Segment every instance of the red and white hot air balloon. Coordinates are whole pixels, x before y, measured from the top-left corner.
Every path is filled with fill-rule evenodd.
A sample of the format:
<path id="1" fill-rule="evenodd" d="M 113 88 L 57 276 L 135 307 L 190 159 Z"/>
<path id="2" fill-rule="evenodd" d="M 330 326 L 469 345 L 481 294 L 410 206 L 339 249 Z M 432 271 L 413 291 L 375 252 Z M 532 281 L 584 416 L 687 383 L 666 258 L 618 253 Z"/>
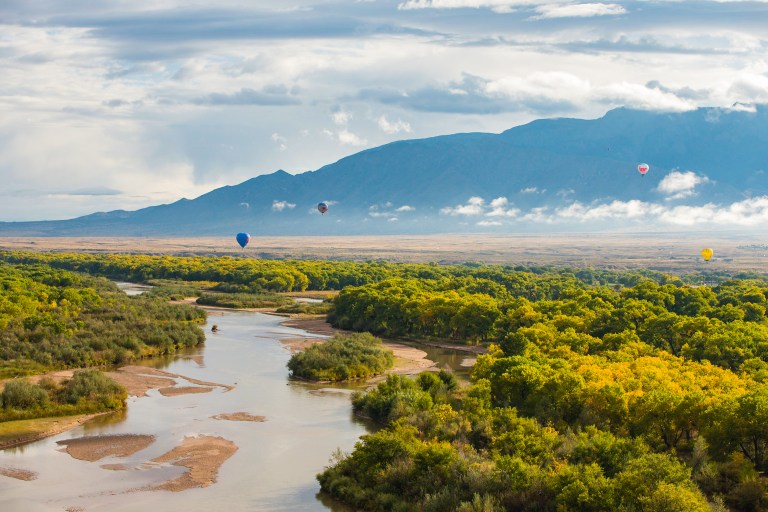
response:
<path id="1" fill-rule="evenodd" d="M 640 163 L 637 167 L 638 172 L 643 176 L 648 172 L 650 168 L 648 164 L 644 163 Z"/>

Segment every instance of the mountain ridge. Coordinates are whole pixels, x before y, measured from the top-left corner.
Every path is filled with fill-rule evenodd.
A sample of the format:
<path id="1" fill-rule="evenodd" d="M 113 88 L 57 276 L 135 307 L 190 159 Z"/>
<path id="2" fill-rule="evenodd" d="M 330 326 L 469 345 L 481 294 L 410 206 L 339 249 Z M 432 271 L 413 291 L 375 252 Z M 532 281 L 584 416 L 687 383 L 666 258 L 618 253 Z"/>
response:
<path id="1" fill-rule="evenodd" d="M 701 108 L 687 112 L 664 113 L 618 108 L 595 120 L 569 118 L 541 119 L 496 134 L 472 132 L 396 141 L 353 154 L 314 170 L 295 175 L 282 170 L 256 176 L 241 183 L 214 189 L 196 198 L 129 211 L 97 212 L 70 220 L 0 223 L 0 234 L 34 236 L 86 236 L 90 235 L 177 236 L 229 234 L 244 230 L 257 234 L 366 234 L 480 231 L 491 229 L 524 230 L 545 229 L 552 221 L 540 219 L 542 212 L 560 212 L 559 222 L 568 222 L 567 211 L 581 212 L 590 205 L 633 205 L 658 212 L 679 205 L 698 207 L 714 204 L 726 205 L 768 194 L 768 181 L 765 174 L 768 163 L 768 108 L 760 104 L 751 109 Z M 319 201 L 329 201 L 332 210 L 322 217 L 313 209 Z M 649 163 L 652 171 L 642 178 L 635 169 L 639 162 Z M 607 220 L 600 218 L 586 227 L 599 229 Z M 612 219 L 636 221 L 630 212 L 625 219 Z"/>

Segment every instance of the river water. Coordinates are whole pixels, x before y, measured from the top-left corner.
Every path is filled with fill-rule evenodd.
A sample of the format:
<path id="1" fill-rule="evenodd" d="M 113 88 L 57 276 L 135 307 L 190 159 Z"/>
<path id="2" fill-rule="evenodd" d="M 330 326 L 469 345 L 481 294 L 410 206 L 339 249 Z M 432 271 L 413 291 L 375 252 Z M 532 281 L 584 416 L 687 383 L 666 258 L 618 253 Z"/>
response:
<path id="1" fill-rule="evenodd" d="M 212 334 L 208 326 L 205 347 L 198 350 L 195 359 L 185 355 L 168 362 L 154 362 L 154 366 L 195 379 L 237 386 L 234 390 L 225 393 L 220 387 L 209 393 L 165 397 L 153 389 L 149 397 L 129 398 L 127 411 L 25 446 L 0 451 L 0 466 L 37 472 L 37 480 L 26 481 L 0 476 L 0 512 L 64 511 L 157 512 L 224 510 L 228 512 L 320 510 L 343 511 L 344 507 L 317 496 L 319 488 L 314 476 L 328 464 L 331 455 L 337 448 L 349 453 L 360 435 L 366 433 L 366 426 L 351 414 L 349 387 L 307 384 L 289 380 L 286 364 L 291 354 L 279 343 L 278 338 L 308 336 L 305 331 L 280 326 L 283 318 L 250 312 L 212 312 L 207 325 L 218 324 L 219 331 Z M 221 436 L 235 443 L 239 450 L 220 467 L 217 482 L 207 487 L 179 492 L 130 490 L 179 476 L 184 468 L 146 466 L 140 470 L 117 471 L 100 468 L 101 464 L 118 463 L 137 467 L 179 445 L 185 436 L 204 435 Z M 62 450 L 56 441 L 104 434 L 150 434 L 157 437 L 152 445 L 126 458 L 109 457 L 96 462 L 76 460 Z M 210 416 L 240 411 L 267 417 L 265 423 L 216 420 Z"/>

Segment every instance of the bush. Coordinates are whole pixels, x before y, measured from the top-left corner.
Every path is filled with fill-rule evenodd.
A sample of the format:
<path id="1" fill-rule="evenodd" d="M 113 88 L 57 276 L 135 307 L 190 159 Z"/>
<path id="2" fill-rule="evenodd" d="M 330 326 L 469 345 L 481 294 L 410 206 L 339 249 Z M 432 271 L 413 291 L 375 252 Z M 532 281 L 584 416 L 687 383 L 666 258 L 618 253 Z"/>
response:
<path id="1" fill-rule="evenodd" d="M 3 391 L 0 395 L 2 399 L 2 404 L 5 409 L 24 409 L 45 408 L 50 402 L 50 397 L 45 389 L 24 379 L 15 379 L 6 383 Z"/>
<path id="2" fill-rule="evenodd" d="M 292 356 L 287 365 L 293 376 L 316 381 L 337 381 L 364 378 L 379 374 L 394 365 L 394 357 L 391 351 L 382 346 L 381 340 L 367 333 L 344 336 L 339 334 L 324 343 L 312 346 L 303 352 L 297 353 Z"/>
<path id="3" fill-rule="evenodd" d="M 76 404 L 82 401 L 98 402 L 101 405 L 108 408 L 119 408 L 119 404 L 123 402 L 127 396 L 125 388 L 118 384 L 98 370 L 89 369 L 75 372 L 72 379 L 66 382 L 62 391 L 62 397 L 65 402 L 72 404 Z"/>

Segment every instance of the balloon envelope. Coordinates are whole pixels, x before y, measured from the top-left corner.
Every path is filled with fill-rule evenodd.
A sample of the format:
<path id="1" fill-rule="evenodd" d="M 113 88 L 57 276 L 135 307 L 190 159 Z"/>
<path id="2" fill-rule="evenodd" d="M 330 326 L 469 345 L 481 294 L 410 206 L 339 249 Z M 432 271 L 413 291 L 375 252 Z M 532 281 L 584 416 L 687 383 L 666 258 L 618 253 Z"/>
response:
<path id="1" fill-rule="evenodd" d="M 705 261 L 709 261 L 712 257 L 714 253 L 712 249 L 710 248 L 706 248 L 702 249 L 701 254 L 703 258 Z"/>
<path id="2" fill-rule="evenodd" d="M 317 206 L 318 211 L 322 214 L 323 214 L 328 211 L 328 205 L 324 202 L 320 202 Z"/>
<path id="3" fill-rule="evenodd" d="M 239 245 L 243 248 L 249 243 L 250 239 L 250 235 L 247 233 L 241 232 L 236 235 L 236 239 Z"/>
<path id="4" fill-rule="evenodd" d="M 645 175 L 649 170 L 649 165 L 644 163 L 642 163 L 637 166 L 638 171 L 641 175 Z"/>

